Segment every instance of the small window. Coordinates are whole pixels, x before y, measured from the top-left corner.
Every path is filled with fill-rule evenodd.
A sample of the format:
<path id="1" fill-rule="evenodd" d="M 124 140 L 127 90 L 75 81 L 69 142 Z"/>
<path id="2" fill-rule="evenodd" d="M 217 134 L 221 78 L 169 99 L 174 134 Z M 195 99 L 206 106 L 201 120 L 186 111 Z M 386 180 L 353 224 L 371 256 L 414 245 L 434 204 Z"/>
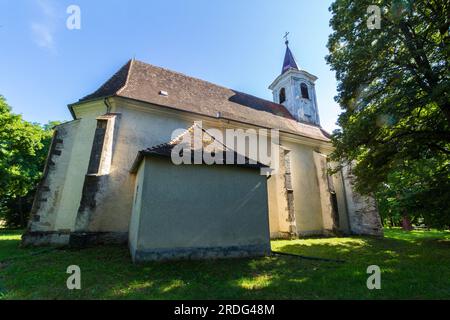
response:
<path id="1" fill-rule="evenodd" d="M 300 87 L 301 87 L 301 94 L 302 98 L 307 99 L 309 99 L 309 95 L 308 88 L 306 84 L 302 83 Z"/>
<path id="2" fill-rule="evenodd" d="M 279 95 L 279 102 L 280 104 L 286 101 L 286 95 L 285 88 L 281 88 Z"/>

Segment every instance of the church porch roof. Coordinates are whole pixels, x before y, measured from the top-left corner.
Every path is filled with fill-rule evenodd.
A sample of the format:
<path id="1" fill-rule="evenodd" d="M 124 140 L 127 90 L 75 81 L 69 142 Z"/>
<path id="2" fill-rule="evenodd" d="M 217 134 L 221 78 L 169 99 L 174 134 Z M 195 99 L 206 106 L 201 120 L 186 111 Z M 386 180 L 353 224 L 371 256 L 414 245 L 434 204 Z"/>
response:
<path id="1" fill-rule="evenodd" d="M 194 124 L 183 133 L 183 134 L 166 143 L 161 144 L 139 151 L 130 171 L 132 173 L 136 173 L 142 160 L 147 156 L 159 156 L 171 158 L 174 147 L 181 144 L 189 138 L 191 142 L 189 148 L 183 147 L 183 152 L 187 150 L 191 151 L 192 160 L 191 163 L 194 163 L 194 152 L 198 151 L 203 153 L 203 150 L 214 141 L 218 140 L 196 124 Z M 238 165 L 237 160 L 240 155 L 235 151 L 231 149 L 219 141 L 215 150 L 223 153 L 224 164 L 228 153 L 233 153 L 234 165 L 243 167 L 254 168 L 258 168 L 267 167 L 267 166 L 256 161 L 251 162 L 249 158 L 243 156 L 245 163 L 239 164 Z M 202 142 L 201 149 L 195 149 L 196 144 L 194 142 L 194 130 L 196 126 L 202 131 Z"/>

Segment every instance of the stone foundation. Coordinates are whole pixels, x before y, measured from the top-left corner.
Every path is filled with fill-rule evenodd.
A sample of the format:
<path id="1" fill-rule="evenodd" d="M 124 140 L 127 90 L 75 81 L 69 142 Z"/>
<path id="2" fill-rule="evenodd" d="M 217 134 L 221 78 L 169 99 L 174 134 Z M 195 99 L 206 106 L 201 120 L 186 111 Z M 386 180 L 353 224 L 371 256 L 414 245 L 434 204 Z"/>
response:
<path id="1" fill-rule="evenodd" d="M 191 260 L 212 259 L 235 258 L 263 256 L 269 255 L 271 251 L 270 245 L 249 245 L 247 246 L 217 247 L 199 248 L 183 248 L 163 249 L 141 250 L 137 250 L 133 255 L 133 262 L 157 261 L 178 260 Z"/>
<path id="2" fill-rule="evenodd" d="M 22 246 L 45 246 L 68 247 L 80 247 L 78 248 L 107 244 L 109 245 L 114 244 L 126 244 L 128 240 L 128 233 L 110 232 L 66 232 L 26 232 L 22 237 Z"/>
<path id="3" fill-rule="evenodd" d="M 58 246 L 56 247 L 68 246 L 70 239 L 70 233 L 62 232 L 42 232 L 36 231 L 38 232 L 26 232 L 22 237 L 22 241 L 21 246 L 28 247 L 32 246 L 36 247 L 41 246 Z"/>

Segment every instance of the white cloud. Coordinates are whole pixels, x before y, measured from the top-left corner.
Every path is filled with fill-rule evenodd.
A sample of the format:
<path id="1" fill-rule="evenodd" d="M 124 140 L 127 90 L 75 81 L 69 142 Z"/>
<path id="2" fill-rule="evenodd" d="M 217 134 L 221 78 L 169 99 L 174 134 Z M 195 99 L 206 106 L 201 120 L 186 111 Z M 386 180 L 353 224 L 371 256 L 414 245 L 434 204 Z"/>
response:
<path id="1" fill-rule="evenodd" d="M 56 11 L 51 1 L 47 0 L 37 0 L 37 3 L 40 8 L 45 16 L 48 17 L 55 17 L 56 15 Z"/>
<path id="2" fill-rule="evenodd" d="M 55 27 L 57 20 L 57 16 L 55 7 L 52 1 L 48 0 L 37 0 L 36 3 L 39 9 L 40 17 L 39 21 L 35 21 L 31 23 L 31 30 L 34 42 L 40 47 L 55 52 L 55 42 L 54 37 L 55 31 Z"/>
<path id="3" fill-rule="evenodd" d="M 54 43 L 53 32 L 49 26 L 45 24 L 37 23 L 32 23 L 31 28 L 33 34 L 33 38 L 36 44 L 40 47 L 52 50 L 54 50 Z"/>

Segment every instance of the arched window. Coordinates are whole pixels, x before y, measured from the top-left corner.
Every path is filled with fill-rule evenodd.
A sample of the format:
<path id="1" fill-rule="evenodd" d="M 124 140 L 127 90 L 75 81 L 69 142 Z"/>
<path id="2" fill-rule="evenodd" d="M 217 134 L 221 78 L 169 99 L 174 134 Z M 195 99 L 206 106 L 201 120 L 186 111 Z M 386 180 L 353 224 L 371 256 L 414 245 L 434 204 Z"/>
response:
<path id="1" fill-rule="evenodd" d="M 301 94 L 302 98 L 307 99 L 309 99 L 309 95 L 308 88 L 306 84 L 302 83 L 300 87 L 301 89 Z"/>
<path id="2" fill-rule="evenodd" d="M 280 104 L 286 101 L 286 95 L 285 88 L 281 88 L 279 95 L 279 102 Z"/>

